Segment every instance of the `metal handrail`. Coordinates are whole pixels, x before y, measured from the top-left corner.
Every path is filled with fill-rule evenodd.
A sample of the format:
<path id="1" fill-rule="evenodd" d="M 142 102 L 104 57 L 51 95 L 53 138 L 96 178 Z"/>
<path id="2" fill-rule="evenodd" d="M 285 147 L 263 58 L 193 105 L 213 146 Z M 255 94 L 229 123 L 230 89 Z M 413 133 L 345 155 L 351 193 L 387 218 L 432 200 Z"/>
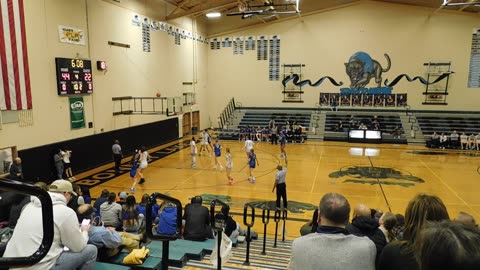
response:
<path id="1" fill-rule="evenodd" d="M 4 179 L 0 179 L 0 190 L 9 191 L 38 197 L 41 203 L 43 236 L 42 241 L 38 249 L 33 254 L 28 257 L 18 257 L 0 258 L 0 265 L 3 267 L 26 267 L 34 265 L 43 259 L 48 254 L 53 242 L 54 233 L 53 210 L 51 197 L 48 192 L 39 187 L 34 185 L 13 180 Z"/>
<path id="2" fill-rule="evenodd" d="M 174 241 L 181 237 L 182 221 L 182 204 L 178 199 L 156 192 L 149 197 L 148 202 L 146 206 L 146 234 L 149 238 L 158 240 L 162 241 L 162 255 L 161 270 L 168 270 L 169 258 L 169 241 Z M 177 212 L 176 223 L 176 231 L 174 235 L 168 235 L 158 234 L 154 235 L 152 231 L 152 209 L 157 199 L 161 199 L 175 204 Z"/>

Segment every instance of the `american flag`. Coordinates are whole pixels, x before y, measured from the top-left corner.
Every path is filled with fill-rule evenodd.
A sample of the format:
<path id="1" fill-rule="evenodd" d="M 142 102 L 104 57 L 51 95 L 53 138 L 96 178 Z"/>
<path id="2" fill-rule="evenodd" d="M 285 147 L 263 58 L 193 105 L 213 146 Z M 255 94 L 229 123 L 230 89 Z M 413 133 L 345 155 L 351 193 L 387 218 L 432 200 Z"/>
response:
<path id="1" fill-rule="evenodd" d="M 0 75 L 0 83 L 1 87 L 0 96 L 0 110 L 28 110 L 32 108 L 31 88 L 30 83 L 27 50 L 25 25 L 24 8 L 23 0 L 0 0 L 1 19 L 0 22 L 0 58 L 1 62 Z"/>

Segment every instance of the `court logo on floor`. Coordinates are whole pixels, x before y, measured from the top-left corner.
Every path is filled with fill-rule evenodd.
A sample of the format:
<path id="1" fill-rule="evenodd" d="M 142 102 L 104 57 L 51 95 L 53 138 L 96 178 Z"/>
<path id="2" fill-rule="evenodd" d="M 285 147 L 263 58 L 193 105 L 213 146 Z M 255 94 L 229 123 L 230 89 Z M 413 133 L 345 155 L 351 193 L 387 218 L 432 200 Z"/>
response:
<path id="1" fill-rule="evenodd" d="M 424 183 L 425 181 L 418 177 L 414 176 L 409 172 L 404 170 L 402 171 L 397 169 L 391 168 L 380 167 L 362 166 L 347 166 L 349 167 L 344 167 L 337 171 L 329 174 L 329 178 L 348 178 L 341 183 L 349 183 L 368 184 L 372 185 L 376 184 L 389 185 L 394 185 L 406 187 L 410 187 L 416 184 Z"/>
<path id="2" fill-rule="evenodd" d="M 261 209 L 269 209 L 273 212 L 276 208 L 276 204 L 275 201 L 252 201 L 248 199 L 242 198 L 233 197 L 224 195 L 208 194 L 201 194 L 200 196 L 202 197 L 204 205 L 210 205 L 212 201 L 216 199 L 221 201 L 228 205 L 240 208 L 244 207 L 245 203 L 250 203 L 254 208 Z M 287 210 L 293 213 L 304 213 L 304 210 L 314 210 L 318 208 L 317 206 L 312 204 L 294 201 L 288 200 L 288 205 Z"/>

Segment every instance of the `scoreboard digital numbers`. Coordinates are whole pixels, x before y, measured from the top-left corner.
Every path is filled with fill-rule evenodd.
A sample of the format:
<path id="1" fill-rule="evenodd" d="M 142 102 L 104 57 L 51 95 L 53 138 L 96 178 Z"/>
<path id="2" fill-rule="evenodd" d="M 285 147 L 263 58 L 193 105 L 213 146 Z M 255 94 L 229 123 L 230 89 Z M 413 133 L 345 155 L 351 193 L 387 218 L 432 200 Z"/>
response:
<path id="1" fill-rule="evenodd" d="M 91 66 L 91 61 L 82 59 L 55 58 L 56 64 L 57 86 L 58 95 L 89 94 L 93 93 L 92 71 Z"/>

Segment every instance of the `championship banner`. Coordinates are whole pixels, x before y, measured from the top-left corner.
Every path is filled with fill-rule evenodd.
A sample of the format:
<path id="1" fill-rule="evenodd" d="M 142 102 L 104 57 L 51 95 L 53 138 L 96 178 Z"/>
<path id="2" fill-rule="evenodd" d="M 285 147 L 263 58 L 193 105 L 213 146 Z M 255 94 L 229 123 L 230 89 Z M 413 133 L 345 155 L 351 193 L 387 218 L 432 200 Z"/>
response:
<path id="1" fill-rule="evenodd" d="M 83 97 L 70 97 L 69 100 L 70 113 L 71 123 L 71 129 L 76 129 L 83 128 L 85 127 L 84 110 L 84 104 Z"/>
<path id="2" fill-rule="evenodd" d="M 82 29 L 78 29 L 66 26 L 63 26 L 59 25 L 58 27 L 60 42 L 73 44 L 80 45 L 85 45 L 85 37 L 84 32 Z"/>

